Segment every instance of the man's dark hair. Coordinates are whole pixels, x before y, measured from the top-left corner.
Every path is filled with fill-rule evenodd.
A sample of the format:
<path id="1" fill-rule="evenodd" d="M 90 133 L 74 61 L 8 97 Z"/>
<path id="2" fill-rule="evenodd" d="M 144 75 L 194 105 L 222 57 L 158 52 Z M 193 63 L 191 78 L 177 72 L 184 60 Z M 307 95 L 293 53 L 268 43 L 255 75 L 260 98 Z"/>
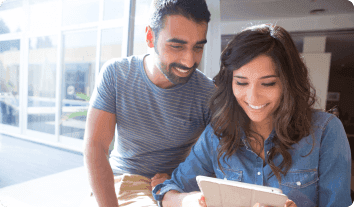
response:
<path id="1" fill-rule="evenodd" d="M 152 7 L 153 11 L 151 14 L 149 23 L 151 28 L 155 35 L 155 41 L 157 41 L 158 34 L 163 28 L 165 24 L 166 17 L 170 15 L 181 15 L 185 17 L 198 23 L 205 22 L 209 23 L 211 15 L 209 11 L 205 0 L 153 0 Z"/>

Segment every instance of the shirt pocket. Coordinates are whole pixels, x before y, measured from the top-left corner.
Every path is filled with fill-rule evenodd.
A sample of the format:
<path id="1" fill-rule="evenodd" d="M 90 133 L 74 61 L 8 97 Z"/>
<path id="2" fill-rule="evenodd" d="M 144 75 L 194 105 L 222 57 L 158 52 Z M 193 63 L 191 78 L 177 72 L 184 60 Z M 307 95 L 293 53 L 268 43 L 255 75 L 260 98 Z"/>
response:
<path id="1" fill-rule="evenodd" d="M 164 133 L 164 137 L 167 137 L 166 142 L 170 143 L 174 143 L 177 146 L 185 145 L 187 143 L 191 144 L 196 142 L 198 138 L 195 134 L 195 132 L 199 129 L 197 128 L 201 126 L 194 120 L 191 120 L 187 118 L 175 117 L 174 117 L 170 120 L 173 120 L 172 123 L 164 123 L 167 124 L 163 127 L 158 128 L 162 130 L 161 133 Z M 193 140 L 190 138 L 193 137 Z"/>
<path id="2" fill-rule="evenodd" d="M 281 186 L 286 186 L 286 187 L 298 189 L 305 188 L 315 183 L 319 180 L 318 178 L 317 169 L 310 169 L 306 170 L 301 170 L 289 171 L 286 176 L 282 178 Z"/>
<path id="3" fill-rule="evenodd" d="M 223 169 L 224 173 L 218 168 L 217 171 L 217 177 L 228 180 L 238 181 L 242 181 L 243 173 L 243 171 L 241 170 L 236 170 L 228 168 L 225 168 Z"/>
<path id="4" fill-rule="evenodd" d="M 319 179 L 318 176 L 317 169 L 307 169 L 305 170 L 299 170 L 289 171 L 285 177 L 282 177 L 282 182 L 280 187 L 283 193 L 287 195 L 289 199 L 293 200 L 297 206 L 306 207 L 311 207 L 318 206 L 318 183 Z"/>

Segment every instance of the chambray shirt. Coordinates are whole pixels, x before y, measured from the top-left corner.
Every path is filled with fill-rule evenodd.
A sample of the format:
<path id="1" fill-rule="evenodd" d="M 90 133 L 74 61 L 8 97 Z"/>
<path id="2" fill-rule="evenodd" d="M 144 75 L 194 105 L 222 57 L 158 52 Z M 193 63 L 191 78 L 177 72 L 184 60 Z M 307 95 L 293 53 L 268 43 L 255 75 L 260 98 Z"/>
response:
<path id="1" fill-rule="evenodd" d="M 253 152 L 245 140 L 245 136 L 241 137 L 245 144 L 234 154 L 228 159 L 221 158 L 220 161 L 224 169 L 225 174 L 220 170 L 217 160 L 217 148 L 219 144 L 219 140 L 214 134 L 212 127 L 208 126 L 199 139 L 184 162 L 179 165 L 174 171 L 170 180 L 167 180 L 155 188 L 153 192 L 156 200 L 162 200 L 164 194 L 170 190 L 176 190 L 180 192 L 200 191 L 196 181 L 196 175 L 215 176 L 218 178 L 280 188 L 288 197 L 296 203 L 298 207 L 319 206 L 335 206 L 346 207 L 352 205 L 350 194 L 351 172 L 351 154 L 348 140 L 341 121 L 333 115 L 323 112 L 318 111 L 313 113 L 313 121 L 312 126 L 314 138 L 314 147 L 311 153 L 313 138 L 311 135 L 305 137 L 299 142 L 291 146 L 294 148 L 289 150 L 292 158 L 292 165 L 286 176 L 281 175 L 281 185 L 275 176 L 268 176 L 272 171 L 270 167 L 267 163 L 263 164 L 263 160 Z M 269 150 L 274 146 L 272 140 L 275 134 L 274 130 L 265 141 L 264 146 L 265 160 L 267 160 Z M 278 166 L 284 158 L 280 155 L 276 155 L 273 161 Z M 160 195 L 156 195 L 156 192 L 161 189 Z"/>

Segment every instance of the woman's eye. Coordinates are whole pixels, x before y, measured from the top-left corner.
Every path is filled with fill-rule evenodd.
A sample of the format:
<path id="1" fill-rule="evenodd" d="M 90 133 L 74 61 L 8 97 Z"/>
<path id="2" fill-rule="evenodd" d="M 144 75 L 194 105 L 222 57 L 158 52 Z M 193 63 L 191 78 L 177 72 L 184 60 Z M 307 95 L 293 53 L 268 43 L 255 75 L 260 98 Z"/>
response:
<path id="1" fill-rule="evenodd" d="M 238 85 L 244 86 L 248 84 L 249 83 L 246 83 L 236 82 L 237 86 Z"/>
<path id="2" fill-rule="evenodd" d="M 277 83 L 276 82 L 273 82 L 269 83 L 264 83 L 261 85 L 265 86 L 269 87 L 267 86 L 273 86 Z"/>

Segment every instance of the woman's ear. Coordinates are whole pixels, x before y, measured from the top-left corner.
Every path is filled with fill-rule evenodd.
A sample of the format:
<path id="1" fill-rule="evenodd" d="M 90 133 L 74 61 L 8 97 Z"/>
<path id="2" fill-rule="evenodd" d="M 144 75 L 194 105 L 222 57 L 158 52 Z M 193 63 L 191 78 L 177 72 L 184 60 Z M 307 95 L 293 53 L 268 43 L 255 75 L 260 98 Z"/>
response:
<path id="1" fill-rule="evenodd" d="M 153 48 L 154 46 L 154 34 L 150 26 L 146 26 L 146 30 L 145 31 L 146 35 L 146 39 L 147 45 L 149 48 Z"/>

